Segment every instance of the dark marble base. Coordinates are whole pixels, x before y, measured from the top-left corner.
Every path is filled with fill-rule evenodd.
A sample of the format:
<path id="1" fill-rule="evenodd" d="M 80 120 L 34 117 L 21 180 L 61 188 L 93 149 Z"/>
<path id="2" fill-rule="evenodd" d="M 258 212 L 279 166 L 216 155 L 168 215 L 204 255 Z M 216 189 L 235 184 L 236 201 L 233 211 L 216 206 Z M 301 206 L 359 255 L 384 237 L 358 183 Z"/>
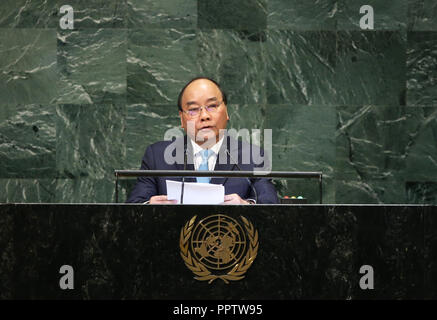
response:
<path id="1" fill-rule="evenodd" d="M 436 245 L 437 239 L 436 223 L 437 206 L 359 206 L 326 205 L 240 206 L 156 206 L 134 205 L 93 205 L 8 204 L 0 206 L 0 299 L 273 299 L 437 299 Z M 194 214 L 199 218 L 218 213 L 236 218 L 242 215 L 251 221 L 259 233 L 259 249 L 257 258 L 242 280 L 226 284 L 219 279 L 210 284 L 193 279 L 193 273 L 185 266 L 180 254 L 179 239 L 181 229 Z M 59 289 L 60 267 L 66 264 L 74 267 L 75 290 Z M 361 265 L 372 265 L 375 273 L 374 290 L 362 290 L 359 286 Z"/>

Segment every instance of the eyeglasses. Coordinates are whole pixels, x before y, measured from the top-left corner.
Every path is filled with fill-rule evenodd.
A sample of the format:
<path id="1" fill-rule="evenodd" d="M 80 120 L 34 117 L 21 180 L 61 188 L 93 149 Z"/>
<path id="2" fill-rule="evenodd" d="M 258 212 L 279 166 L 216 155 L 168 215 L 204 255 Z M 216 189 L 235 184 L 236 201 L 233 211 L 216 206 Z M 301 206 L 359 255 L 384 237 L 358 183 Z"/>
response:
<path id="1" fill-rule="evenodd" d="M 209 113 L 214 113 L 218 111 L 218 109 L 223 102 L 223 101 L 219 102 L 213 102 L 208 105 L 191 108 L 187 110 L 182 110 L 183 112 L 187 114 L 192 118 L 198 117 L 200 114 L 202 109 L 205 108 L 205 110 Z"/>

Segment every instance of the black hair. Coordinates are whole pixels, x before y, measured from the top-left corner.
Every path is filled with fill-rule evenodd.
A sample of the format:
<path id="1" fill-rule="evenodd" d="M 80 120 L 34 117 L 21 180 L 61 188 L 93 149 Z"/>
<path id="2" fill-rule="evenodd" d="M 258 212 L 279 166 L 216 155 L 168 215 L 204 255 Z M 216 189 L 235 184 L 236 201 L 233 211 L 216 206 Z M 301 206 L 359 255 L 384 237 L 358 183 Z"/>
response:
<path id="1" fill-rule="evenodd" d="M 197 77 L 190 80 L 182 89 L 179 94 L 177 103 L 178 107 L 179 110 L 182 111 L 182 105 L 181 107 L 182 97 L 184 92 L 188 85 L 197 80 L 203 79 L 208 80 L 214 83 L 218 88 L 222 95 L 223 101 L 226 106 L 227 104 L 227 97 L 225 92 L 224 91 L 217 82 L 210 78 L 201 76 L 202 77 Z"/>

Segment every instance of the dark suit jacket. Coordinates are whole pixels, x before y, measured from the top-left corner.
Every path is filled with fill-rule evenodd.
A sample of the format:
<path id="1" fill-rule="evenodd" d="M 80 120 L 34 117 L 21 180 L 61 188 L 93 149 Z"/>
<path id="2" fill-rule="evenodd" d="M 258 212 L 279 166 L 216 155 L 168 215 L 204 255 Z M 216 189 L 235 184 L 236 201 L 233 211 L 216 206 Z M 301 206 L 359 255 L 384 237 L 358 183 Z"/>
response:
<path id="1" fill-rule="evenodd" d="M 263 157 L 263 151 L 256 146 L 225 136 L 226 141 L 221 146 L 214 170 L 223 171 L 230 171 L 234 170 L 251 171 L 256 167 L 262 167 L 263 164 L 256 165 L 253 160 L 251 148 L 255 149 L 254 154 L 261 154 Z M 135 186 L 128 198 L 127 202 L 132 203 L 142 203 L 147 201 L 154 195 L 167 195 L 166 180 L 182 181 L 182 178 L 172 177 L 139 177 Z M 147 147 L 140 169 L 145 170 L 184 170 L 184 163 L 167 164 L 164 158 L 164 150 L 174 141 L 160 141 Z M 230 178 L 218 177 L 212 178 L 210 183 L 217 184 L 223 184 L 225 189 L 225 194 L 237 193 L 242 199 L 255 199 L 255 195 L 247 178 Z M 278 198 L 274 187 L 270 179 L 264 178 L 250 178 L 257 194 L 257 203 L 261 204 L 278 203 Z M 187 149 L 187 170 L 194 170 L 192 145 L 189 140 L 187 144 L 187 138 L 185 135 L 183 143 Z M 186 177 L 184 182 L 196 182 L 196 177 Z M 249 164 L 243 164 L 241 160 L 250 158 Z M 220 164 L 218 159 L 226 159 L 226 164 Z M 243 153 L 251 156 L 243 158 Z M 233 155 L 238 154 L 238 160 Z M 179 142 L 182 142 L 182 138 L 178 138 Z M 238 162 L 238 166 L 233 163 Z"/>

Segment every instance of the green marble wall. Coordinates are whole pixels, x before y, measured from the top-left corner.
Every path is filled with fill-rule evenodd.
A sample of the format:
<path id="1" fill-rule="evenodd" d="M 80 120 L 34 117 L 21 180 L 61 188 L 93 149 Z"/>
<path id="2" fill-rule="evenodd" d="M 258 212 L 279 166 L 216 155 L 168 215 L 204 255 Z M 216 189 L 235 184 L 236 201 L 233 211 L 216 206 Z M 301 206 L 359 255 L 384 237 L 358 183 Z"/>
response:
<path id="1" fill-rule="evenodd" d="M 324 203 L 437 203 L 437 4 L 431 0 L 366 1 L 362 0 L 220 0 L 216 1 L 124 0 L 75 1 L 59 0 L 3 0 L 0 9 L 0 202 L 112 202 L 114 198 L 113 169 L 138 169 L 146 145 L 163 138 L 165 130 L 180 125 L 175 104 L 180 88 L 191 78 L 198 75 L 211 76 L 220 82 L 229 95 L 230 128 L 273 128 L 273 170 L 324 171 Z M 305 195 L 312 204 L 318 202 L 318 190 L 316 181 L 280 180 L 275 182 L 281 195 Z M 372 5 L 375 13 L 375 31 L 361 31 L 359 8 L 364 4 Z M 75 30 L 61 30 L 59 8 L 66 3 L 75 8 Z M 134 181 L 123 181 L 121 197 L 125 197 Z"/>

